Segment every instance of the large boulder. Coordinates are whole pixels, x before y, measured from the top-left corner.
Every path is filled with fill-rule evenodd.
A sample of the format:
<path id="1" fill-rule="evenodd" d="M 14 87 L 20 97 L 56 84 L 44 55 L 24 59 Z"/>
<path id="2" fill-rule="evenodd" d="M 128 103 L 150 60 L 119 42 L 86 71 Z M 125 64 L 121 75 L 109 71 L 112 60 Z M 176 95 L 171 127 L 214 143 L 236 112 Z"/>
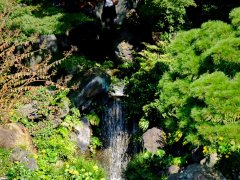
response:
<path id="1" fill-rule="evenodd" d="M 146 149 L 154 154 L 158 148 L 163 148 L 165 146 L 166 142 L 166 136 L 164 132 L 162 132 L 164 131 L 158 128 L 154 127 L 146 131 L 143 135 L 144 144 L 144 148 L 146 148 Z"/>
<path id="2" fill-rule="evenodd" d="M 82 87 L 80 92 L 78 94 L 74 101 L 75 101 L 76 105 L 82 109 L 82 110 L 86 109 L 91 105 L 93 98 L 100 94 L 102 94 L 108 92 L 109 86 L 109 84 L 107 78 L 103 77 L 96 75 L 98 76 L 93 77 L 86 85 Z"/>
<path id="3" fill-rule="evenodd" d="M 199 164 L 191 164 L 193 165 L 189 165 L 182 173 L 173 174 L 168 177 L 168 180 L 226 180 L 226 178 L 218 171 L 213 169 L 206 166 L 203 166 Z"/>
<path id="4" fill-rule="evenodd" d="M 23 147 L 31 151 L 35 151 L 34 150 L 32 143 L 32 140 L 30 135 L 27 129 L 23 125 L 14 123 L 8 123 L 10 124 L 0 125 L 0 147 L 7 149 L 12 149 L 18 147 Z"/>

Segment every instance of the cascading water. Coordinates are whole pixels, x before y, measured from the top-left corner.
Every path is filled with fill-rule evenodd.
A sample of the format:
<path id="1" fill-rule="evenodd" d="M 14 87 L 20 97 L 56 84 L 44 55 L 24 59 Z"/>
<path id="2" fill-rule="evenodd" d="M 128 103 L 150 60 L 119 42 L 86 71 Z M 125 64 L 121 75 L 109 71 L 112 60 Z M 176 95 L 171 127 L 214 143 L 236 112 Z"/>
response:
<path id="1" fill-rule="evenodd" d="M 122 171 L 126 168 L 128 161 L 128 157 L 127 152 L 129 141 L 129 136 L 127 124 L 124 117 L 123 106 L 121 99 L 119 96 L 112 96 L 108 101 L 104 109 L 103 115 L 102 126 L 102 131 L 104 146 L 104 155 L 105 161 L 104 165 L 108 173 L 108 179 L 111 180 L 118 180 L 123 179 L 122 176 Z"/>

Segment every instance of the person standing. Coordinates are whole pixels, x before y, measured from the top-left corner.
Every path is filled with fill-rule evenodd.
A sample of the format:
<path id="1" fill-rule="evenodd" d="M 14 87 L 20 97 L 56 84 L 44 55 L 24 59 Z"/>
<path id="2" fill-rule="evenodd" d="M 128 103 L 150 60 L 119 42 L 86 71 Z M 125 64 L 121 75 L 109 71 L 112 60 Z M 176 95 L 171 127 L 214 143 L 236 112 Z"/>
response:
<path id="1" fill-rule="evenodd" d="M 105 27 L 109 29 L 112 29 L 114 26 L 114 21 L 117 16 L 115 4 L 116 6 L 118 2 L 118 0 L 104 0 L 103 8 L 102 12 L 101 21 L 105 23 Z"/>

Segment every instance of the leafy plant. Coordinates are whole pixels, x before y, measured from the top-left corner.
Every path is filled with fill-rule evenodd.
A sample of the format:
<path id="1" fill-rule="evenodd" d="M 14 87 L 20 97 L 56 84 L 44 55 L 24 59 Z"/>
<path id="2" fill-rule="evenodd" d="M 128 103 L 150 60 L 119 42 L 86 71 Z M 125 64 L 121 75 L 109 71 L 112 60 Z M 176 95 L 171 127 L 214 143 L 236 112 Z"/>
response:
<path id="1" fill-rule="evenodd" d="M 90 124 L 94 126 L 98 126 L 100 122 L 100 119 L 96 113 L 89 113 L 91 114 L 87 114 L 87 119 L 89 120 Z"/>
<path id="2" fill-rule="evenodd" d="M 90 153 L 91 151 L 92 155 L 95 155 L 96 151 L 96 149 L 102 146 L 102 143 L 98 137 L 94 136 L 91 137 L 90 146 Z"/>
<path id="3" fill-rule="evenodd" d="M 140 153 L 133 157 L 133 158 L 129 163 L 125 172 L 125 175 L 126 179 L 133 180 L 142 179 L 147 180 L 154 179 L 152 180 L 162 179 L 166 179 L 167 174 L 166 170 L 169 166 L 174 165 L 182 166 L 186 164 L 186 157 L 174 157 L 171 155 L 167 155 L 165 151 L 161 149 L 158 149 L 155 154 L 150 153 L 152 152 L 146 151 Z M 162 170 L 162 174 L 158 174 L 160 170 Z"/>
<path id="4" fill-rule="evenodd" d="M 126 90 L 124 90 L 128 93 L 127 104 L 129 110 L 128 114 L 130 120 L 138 122 L 144 114 L 143 106 L 153 101 L 155 96 L 155 93 L 157 89 L 158 82 L 165 71 L 167 71 L 169 62 L 166 55 L 162 55 L 165 50 L 164 48 L 167 44 L 167 42 L 159 42 L 158 46 L 150 45 L 146 45 L 146 49 L 139 53 L 138 61 L 137 61 L 135 66 L 140 68 L 138 70 L 136 67 L 136 72 L 132 73 L 131 78 L 127 79 Z M 142 129 L 146 129 L 149 125 L 148 118 L 143 118 L 139 123 Z"/>
<path id="5" fill-rule="evenodd" d="M 10 158 L 10 153 L 11 155 L 10 151 L 8 151 L 4 149 L 0 148 L 0 165 L 1 163 L 0 170 L 0 175 L 1 177 L 5 176 L 5 173 L 11 168 L 12 164 L 12 161 L 11 163 L 9 156 Z"/>
<path id="6" fill-rule="evenodd" d="M 68 92 L 67 90 L 56 91 L 50 90 L 45 87 L 38 88 L 40 89 L 30 91 L 25 95 L 27 100 L 37 102 L 35 105 L 36 112 L 38 119 L 32 120 L 28 119 L 27 126 L 33 139 L 33 142 L 38 152 L 32 156 L 36 160 L 39 168 L 35 170 L 29 170 L 22 164 L 18 163 L 12 164 L 9 168 L 5 168 L 3 172 L 9 179 L 30 179 L 34 178 L 49 179 L 100 179 L 98 180 L 104 179 L 105 173 L 101 167 L 95 162 L 81 158 L 78 153 L 76 143 L 70 139 L 70 134 L 74 129 L 74 127 L 80 123 L 80 113 L 78 109 L 73 107 L 68 109 L 69 105 L 71 107 L 69 100 L 66 96 Z M 101 144 L 98 138 L 92 137 L 91 146 L 94 149 Z M 63 108 L 67 111 L 64 116 L 60 118 L 59 113 Z M 46 107 L 46 111 L 42 111 L 43 107 Z"/>

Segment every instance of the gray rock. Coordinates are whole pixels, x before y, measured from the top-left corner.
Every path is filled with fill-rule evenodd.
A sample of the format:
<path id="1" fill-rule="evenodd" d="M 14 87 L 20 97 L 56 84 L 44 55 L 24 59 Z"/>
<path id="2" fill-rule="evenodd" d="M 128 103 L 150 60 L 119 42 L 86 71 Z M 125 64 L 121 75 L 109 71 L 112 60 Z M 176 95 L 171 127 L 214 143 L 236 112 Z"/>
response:
<path id="1" fill-rule="evenodd" d="M 133 57 L 134 47 L 132 43 L 130 42 L 133 42 L 135 37 L 133 33 L 127 30 L 124 30 L 119 36 L 119 37 L 115 39 L 114 43 L 114 47 L 116 59 L 120 62 L 124 63 L 125 62 L 131 62 L 133 61 Z"/>
<path id="2" fill-rule="evenodd" d="M 70 110 L 69 106 L 69 102 L 68 101 L 64 101 L 63 104 L 63 105 L 59 111 L 59 118 L 63 118 L 64 117 L 68 114 Z"/>
<path id="3" fill-rule="evenodd" d="M 156 152 L 157 148 L 163 148 L 165 146 L 166 142 L 166 136 L 164 132 L 162 132 L 164 131 L 155 127 L 153 128 L 152 128 L 148 130 L 143 135 L 144 144 L 144 148 L 146 148 L 146 149 L 154 154 Z"/>
<path id="4" fill-rule="evenodd" d="M 53 34 L 49 34 L 51 35 L 40 35 L 37 40 L 37 42 L 39 45 L 43 45 L 44 47 L 45 48 L 51 52 L 52 52 L 56 53 L 58 49 L 57 43 L 57 39 L 55 35 Z"/>
<path id="5" fill-rule="evenodd" d="M 124 90 L 125 86 L 124 83 L 118 83 L 120 84 L 115 84 L 111 86 L 111 91 L 109 93 L 111 96 L 116 97 L 120 97 L 127 96 L 124 94 Z"/>
<path id="6" fill-rule="evenodd" d="M 214 167 L 216 163 L 217 163 L 219 159 L 217 153 L 214 153 L 210 155 L 200 161 L 200 164 L 205 165 L 208 167 Z"/>
<path id="7" fill-rule="evenodd" d="M 51 53 L 56 53 L 58 50 L 57 39 L 55 35 L 53 34 L 49 35 L 40 35 L 35 43 L 35 46 L 36 44 L 38 48 L 39 47 L 46 50 Z M 38 64 L 43 60 L 44 56 L 44 55 L 43 51 L 39 51 L 35 53 L 29 58 L 29 66 L 32 67 L 33 67 Z"/>
<path id="8" fill-rule="evenodd" d="M 86 117 L 83 117 L 81 123 L 82 121 L 82 126 L 79 126 L 75 127 L 75 131 L 74 132 L 71 136 L 71 139 L 76 142 L 77 142 L 77 144 L 80 150 L 84 153 L 88 148 L 90 144 L 91 131 L 89 122 Z"/>
<path id="9" fill-rule="evenodd" d="M 106 78 L 98 76 L 96 76 L 90 80 L 82 89 L 74 101 L 75 101 L 77 106 L 80 107 L 81 107 L 82 110 L 87 109 L 90 105 L 92 101 L 92 100 L 95 96 L 100 94 L 105 93 L 108 91 L 109 87 L 109 85 Z"/>
<path id="10" fill-rule="evenodd" d="M 167 174 L 169 175 L 174 174 L 179 172 L 180 168 L 179 166 L 175 165 L 170 165 L 172 166 L 168 167 L 168 170 Z"/>
<path id="11" fill-rule="evenodd" d="M 206 166 L 203 166 L 199 164 L 191 164 L 193 165 L 189 165 L 182 173 L 173 174 L 168 177 L 168 180 L 226 180 L 226 178 L 218 171 L 213 169 Z"/>
<path id="12" fill-rule="evenodd" d="M 30 157 L 30 153 L 27 151 L 19 148 L 15 148 L 12 153 L 11 158 L 12 161 L 15 162 L 17 161 L 26 165 L 27 168 L 31 170 L 37 170 L 39 168 L 35 159 Z"/>
<path id="13" fill-rule="evenodd" d="M 37 107 L 37 103 L 38 102 L 34 101 L 28 104 L 26 104 L 22 106 L 18 109 L 19 113 L 23 115 L 23 116 L 28 118 L 29 119 L 35 119 L 39 118 L 38 114 L 37 113 L 38 109 Z"/>
<path id="14" fill-rule="evenodd" d="M 128 61 L 132 62 L 133 58 L 133 45 L 132 45 L 128 42 L 124 40 L 120 42 L 116 45 L 115 53 L 118 59 L 122 61 Z"/>
<path id="15" fill-rule="evenodd" d="M 20 161 L 25 157 L 29 156 L 29 152 L 25 150 L 23 150 L 19 148 L 14 148 L 13 153 L 12 151 L 11 157 L 12 161 Z"/>

